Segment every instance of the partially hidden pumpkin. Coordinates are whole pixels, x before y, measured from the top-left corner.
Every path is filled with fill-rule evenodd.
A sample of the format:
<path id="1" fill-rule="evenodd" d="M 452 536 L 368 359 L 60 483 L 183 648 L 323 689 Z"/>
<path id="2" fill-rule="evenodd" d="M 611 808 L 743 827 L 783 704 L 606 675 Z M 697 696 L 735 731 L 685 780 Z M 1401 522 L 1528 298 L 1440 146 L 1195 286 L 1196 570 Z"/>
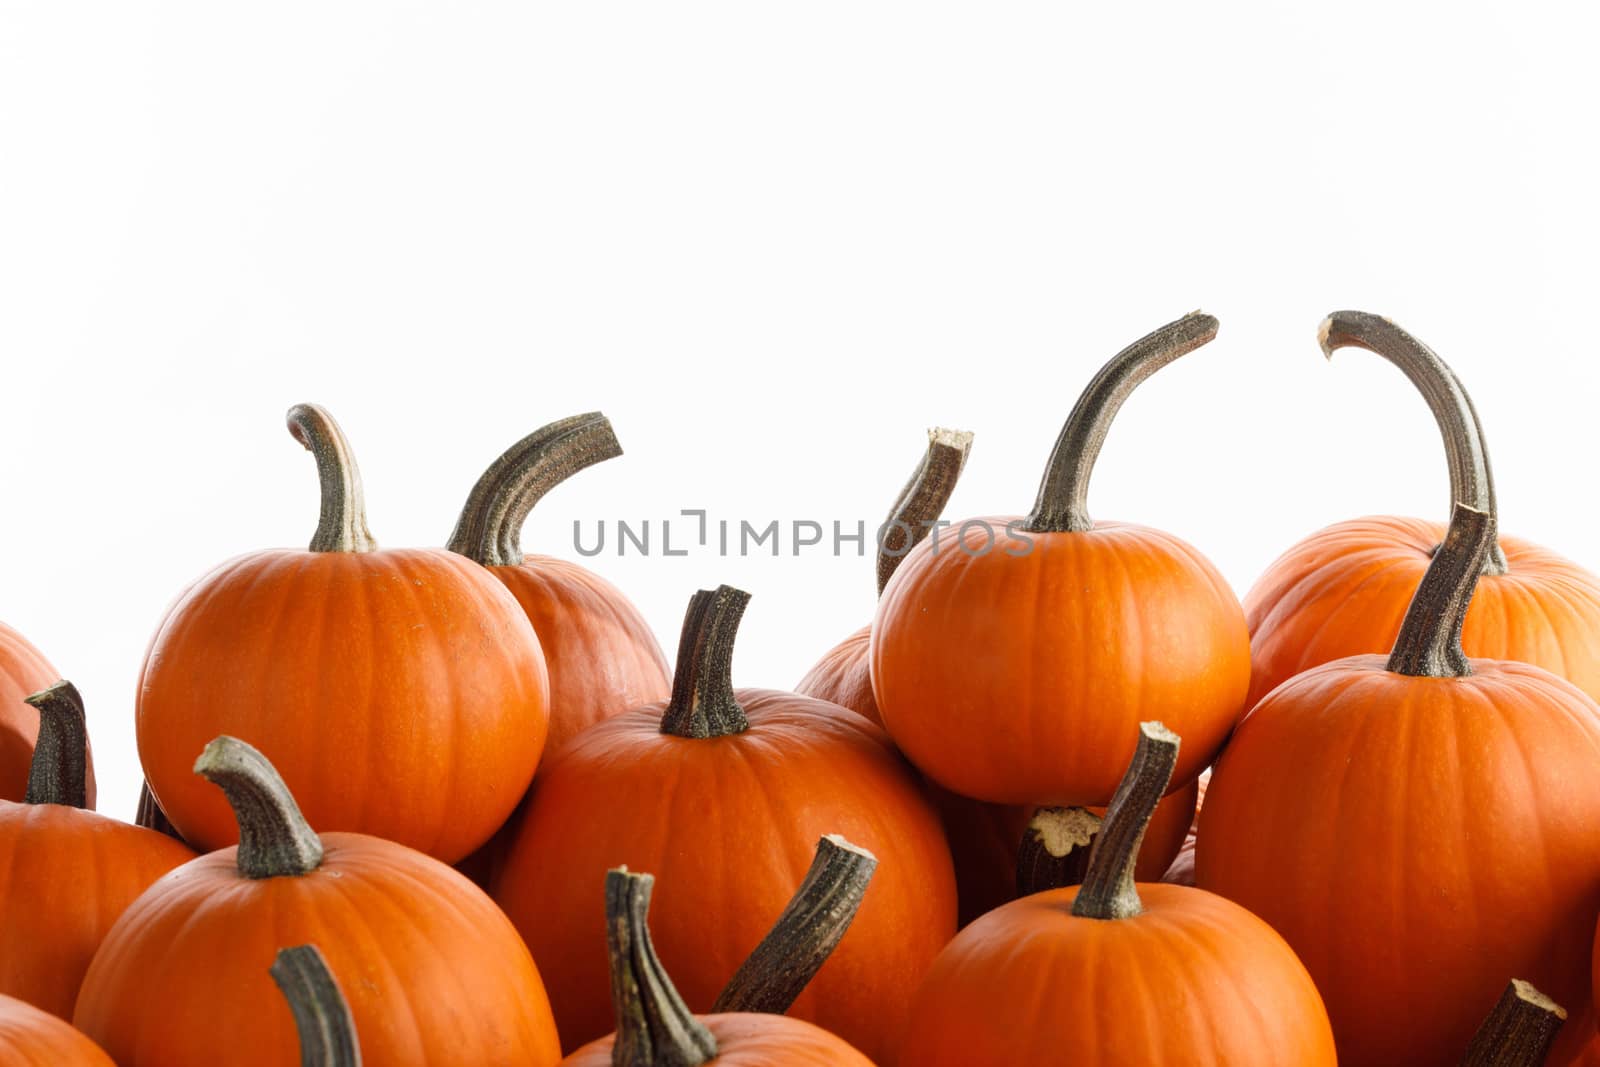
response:
<path id="1" fill-rule="evenodd" d="M 58 1017 L 16 998 L 0 995 L 0 1063 L 8 1067 L 117 1067 L 113 1060 L 89 1038 Z"/>
<path id="2" fill-rule="evenodd" d="M 23 799 L 31 772 L 32 757 L 39 726 L 39 717 L 25 706 L 25 698 L 54 684 L 61 676 L 39 650 L 14 629 L 0 622 L 0 800 L 19 801 Z M 86 770 L 85 808 L 93 810 L 96 803 L 96 789 L 91 752 Z"/>

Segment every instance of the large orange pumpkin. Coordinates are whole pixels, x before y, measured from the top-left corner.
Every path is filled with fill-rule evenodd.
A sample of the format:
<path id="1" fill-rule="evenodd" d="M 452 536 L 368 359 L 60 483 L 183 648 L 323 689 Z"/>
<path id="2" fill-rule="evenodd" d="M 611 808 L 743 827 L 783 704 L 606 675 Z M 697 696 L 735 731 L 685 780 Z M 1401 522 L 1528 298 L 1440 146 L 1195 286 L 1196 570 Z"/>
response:
<path id="1" fill-rule="evenodd" d="M 1600 708 L 1574 685 L 1530 664 L 1467 658 L 1459 645 L 1463 620 L 1494 533 L 1490 516 L 1457 504 L 1451 527 L 1418 589 L 1389 659 L 1359 655 L 1311 669 L 1272 691 L 1243 721 L 1215 769 L 1201 816 L 1196 855 L 1197 882 L 1259 913 L 1296 949 L 1326 1000 L 1344 1064 L 1453 1064 L 1509 974 L 1523 976 L 1562 1004 L 1586 1004 L 1590 994 L 1590 954 L 1600 893 Z"/>
<path id="2" fill-rule="evenodd" d="M 39 650 L 13 629 L 0 622 L 0 800 L 19 801 L 23 799 L 30 775 L 34 746 L 40 724 L 39 717 L 25 706 L 25 698 L 48 687 L 59 679 L 60 675 Z M 93 811 L 96 801 L 96 786 L 90 752 L 85 781 L 86 790 L 84 807 Z"/>
<path id="3" fill-rule="evenodd" d="M 238 816 L 241 844 L 193 860 L 157 882 L 122 914 L 93 959 L 77 1002 L 75 1022 L 125 1067 L 293 1062 L 300 1045 L 291 1013 L 262 1010 L 275 994 L 266 964 L 284 944 L 316 943 L 341 981 L 366 1055 L 374 1064 L 433 1063 L 548 1065 L 560 1060 L 559 1044 L 540 975 L 513 927 L 480 890 L 447 866 L 405 846 L 359 833 L 313 833 L 271 763 L 245 742 L 222 736 L 208 746 L 194 767 L 222 789 Z"/>
<path id="4" fill-rule="evenodd" d="M 883 1053 L 905 1011 L 905 996 L 955 929 L 956 903 L 951 860 L 936 816 L 913 771 L 895 754 L 881 730 L 845 708 L 789 693 L 731 687 L 733 637 L 748 595 L 726 586 L 694 596 L 682 633 L 672 699 L 602 721 L 579 736 L 542 769 L 505 863 L 496 874 L 494 897 L 513 919 L 547 976 L 558 1023 L 568 1050 L 611 1029 L 608 977 L 599 952 L 603 916 L 594 905 L 595 880 L 617 865 L 656 871 L 664 885 L 656 908 L 655 941 L 692 1009 L 708 1011 L 724 983 L 762 937 L 808 866 L 815 842 L 823 833 L 839 833 L 874 853 L 882 863 L 853 926 L 791 1013 L 830 1029 L 873 1057 Z"/>
<path id="5" fill-rule="evenodd" d="M 1259 578 L 1244 600 L 1252 641 L 1252 705 L 1278 684 L 1311 667 L 1350 655 L 1383 653 L 1393 645 L 1412 594 L 1444 533 L 1443 524 L 1412 518 L 1377 516 L 1341 522 L 1315 533 L 1288 550 Z M 1462 647 L 1469 656 L 1531 663 L 1562 676 L 1600 701 L 1600 578 L 1550 550 L 1514 537 L 1499 537 L 1488 558 L 1462 632 Z M 1483 434 L 1470 398 L 1451 369 L 1425 345 L 1388 320 L 1363 312 L 1339 311 L 1324 321 L 1319 335 L 1325 354 L 1350 345 L 1370 350 L 1399 367 L 1425 397 L 1444 438 L 1453 501 L 1486 512 L 1497 522 L 1495 493 Z"/>
<path id="6" fill-rule="evenodd" d="M 0 1063 L 7 1067 L 117 1067 L 110 1057 L 85 1035 L 55 1016 L 16 998 L 0 995 Z"/>
<path id="7" fill-rule="evenodd" d="M 886 586 L 871 634 L 871 678 L 883 722 L 901 749 L 927 776 L 956 793 L 990 802 L 1077 805 L 1107 804 L 1129 755 L 1140 718 L 1160 718 L 1188 739 L 1175 783 L 1186 786 L 1211 762 L 1241 712 L 1249 681 L 1248 637 L 1240 604 L 1222 576 L 1196 550 L 1169 534 L 1130 524 L 1092 521 L 1084 507 L 1090 473 L 1114 415 L 1138 384 L 1161 367 L 1214 338 L 1216 319 L 1196 313 L 1156 331 L 1120 352 L 1092 381 L 1063 427 L 1031 515 L 970 520 L 912 550 Z"/>
<path id="8" fill-rule="evenodd" d="M 218 734 L 236 735 L 260 747 L 282 772 L 316 826 L 384 836 L 453 863 L 484 842 L 508 816 L 530 782 L 543 747 L 548 715 L 548 680 L 537 637 L 515 598 L 481 567 L 448 550 L 379 550 L 368 533 L 358 471 L 343 434 L 325 409 L 303 404 L 289 411 L 290 430 L 315 455 L 322 486 L 322 519 L 309 551 L 273 550 L 236 558 L 196 582 L 170 610 L 146 654 L 136 706 L 139 753 L 154 797 L 183 838 L 203 849 L 218 849 L 238 839 L 227 803 L 190 773 L 193 753 Z"/>
<path id="9" fill-rule="evenodd" d="M 1083 886 L 1041 892 L 1002 906 L 965 928 L 943 951 L 914 998 L 898 1062 L 919 1067 L 1012 1067 L 1025 1064 L 1122 1065 L 1140 1064 L 1331 1067 L 1336 1059 L 1328 1019 L 1311 978 L 1282 939 L 1260 920 L 1235 904 L 1203 891 L 1163 884 L 1134 884 L 1134 865 L 1140 838 L 1178 760 L 1178 738 L 1156 722 L 1141 725 L 1135 755 L 1098 836 Z"/>
<path id="10" fill-rule="evenodd" d="M 16 997 L 63 1018 L 70 1019 L 82 979 L 97 948 L 121 912 L 163 874 L 195 857 L 189 849 L 159 834 L 94 813 L 85 808 L 86 738 L 83 704 L 76 688 L 66 681 L 28 697 L 25 705 L 37 709 L 38 737 L 24 803 L 0 802 L 0 945 L 0 994 Z"/>

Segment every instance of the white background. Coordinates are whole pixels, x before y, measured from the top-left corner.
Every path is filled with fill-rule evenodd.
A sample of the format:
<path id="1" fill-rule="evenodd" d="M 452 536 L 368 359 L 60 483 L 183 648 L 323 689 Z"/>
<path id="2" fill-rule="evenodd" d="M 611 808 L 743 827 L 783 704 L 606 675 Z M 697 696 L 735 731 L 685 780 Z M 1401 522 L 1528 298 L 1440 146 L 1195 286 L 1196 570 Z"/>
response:
<path id="1" fill-rule="evenodd" d="M 1446 514 L 1446 469 L 1426 408 L 1395 369 L 1358 350 L 1322 361 L 1313 331 L 1336 306 L 1387 313 L 1435 347 L 1464 377 L 1488 426 L 1505 528 L 1600 568 L 1592 410 L 1600 394 L 1595 319 L 1600 212 L 1593 23 L 1550 6 L 1327 5 L 417 4 L 14 4 L 0 14 L 0 477 L 0 616 L 37 642 L 88 698 L 105 811 L 131 815 L 138 780 L 132 740 L 134 678 L 150 632 L 182 586 L 229 555 L 307 540 L 318 510 L 313 463 L 282 428 L 289 404 L 316 399 L 338 414 L 363 461 L 373 530 L 385 545 L 440 545 L 478 471 L 511 441 L 551 419 L 598 407 L 611 416 L 628 452 L 549 496 L 528 529 L 528 547 L 570 556 L 572 519 L 657 518 L 704 506 L 717 518 L 878 520 L 937 423 L 976 431 L 974 453 L 952 509 L 958 515 L 1026 512 L 1057 428 L 1092 370 L 1129 340 L 1197 306 L 1222 318 L 1221 339 L 1152 379 L 1127 406 L 1105 450 L 1090 501 L 1095 514 L 1170 528 L 1202 548 L 1242 592 L 1274 555 L 1320 524 L 1368 512 Z M 688 592 L 722 581 L 753 591 L 735 674 L 742 684 L 791 686 L 821 650 L 871 615 L 872 564 L 813 550 L 799 558 L 599 558 L 592 563 L 640 603 L 671 652 Z"/>

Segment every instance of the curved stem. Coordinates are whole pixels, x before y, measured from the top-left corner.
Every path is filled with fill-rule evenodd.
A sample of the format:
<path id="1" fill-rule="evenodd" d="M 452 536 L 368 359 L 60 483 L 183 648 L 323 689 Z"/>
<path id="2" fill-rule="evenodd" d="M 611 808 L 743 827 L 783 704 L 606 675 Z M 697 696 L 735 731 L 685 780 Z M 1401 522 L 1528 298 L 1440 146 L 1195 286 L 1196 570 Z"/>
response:
<path id="1" fill-rule="evenodd" d="M 293 1015 L 301 1046 L 301 1067 L 360 1067 L 361 1057 L 349 1006 L 319 950 L 312 944 L 279 950 L 269 971 L 286 999 Z"/>
<path id="2" fill-rule="evenodd" d="M 1464 1067 L 1537 1067 L 1545 1062 L 1547 1053 L 1567 1015 L 1566 1010 L 1525 981 L 1513 979 L 1471 1041 L 1461 1062 Z"/>
<path id="3" fill-rule="evenodd" d="M 1038 809 L 1031 818 L 1018 849 L 1016 872 L 1016 895 L 1022 897 L 1049 890 L 1081 884 L 1087 874 L 1091 849 L 1102 822 L 1100 817 L 1083 807 L 1049 807 Z"/>
<path id="4" fill-rule="evenodd" d="M 710 1031 L 693 1016 L 666 974 L 652 945 L 647 919 L 654 877 L 617 868 L 607 872 L 605 886 L 607 929 L 613 1003 L 617 1022 L 612 1059 L 614 1067 L 691 1067 L 711 1061 L 718 1055 L 718 1043 Z"/>
<path id="5" fill-rule="evenodd" d="M 187 844 L 171 822 L 154 796 L 146 780 L 142 785 L 136 812 L 135 825 L 161 833 L 181 843 Z"/>
<path id="6" fill-rule="evenodd" d="M 521 532 L 530 511 L 545 494 L 582 469 L 623 454 L 608 418 L 597 411 L 553 422 L 517 442 L 491 464 L 471 490 L 446 548 L 486 566 L 509 566 L 522 563 Z"/>
<path id="7" fill-rule="evenodd" d="M 1071 908 L 1074 916 L 1098 919 L 1121 919 L 1135 917 L 1143 911 L 1134 881 L 1138 851 L 1152 814 L 1168 786 L 1176 762 L 1181 739 L 1157 721 L 1140 724 L 1140 737 L 1132 760 L 1113 797 L 1091 851 L 1088 871 Z"/>
<path id="8" fill-rule="evenodd" d="M 1464 677 L 1473 673 L 1470 663 L 1461 646 L 1461 633 L 1470 602 L 1495 533 L 1492 517 L 1458 502 L 1454 508 L 1450 525 L 1411 601 L 1387 663 L 1388 670 L 1399 674 L 1426 677 Z"/>
<path id="9" fill-rule="evenodd" d="M 880 596 L 892 575 L 906 555 L 931 532 L 932 524 L 938 520 L 958 481 L 970 450 L 973 433 L 935 428 L 928 431 L 928 448 L 899 495 L 881 529 L 876 562 L 877 589 Z"/>
<path id="10" fill-rule="evenodd" d="M 224 791 L 237 819 L 240 841 L 237 850 L 237 867 L 242 876 L 253 879 L 303 875 L 319 867 L 324 853 L 320 839 L 308 825 L 283 780 L 267 758 L 249 744 L 224 734 L 208 744 L 197 760 L 193 770 Z"/>
<path id="11" fill-rule="evenodd" d="M 705 738 L 739 733 L 749 728 L 749 722 L 734 693 L 731 681 L 731 664 L 737 629 L 751 594 L 724 584 L 713 591 L 699 590 L 691 599 L 681 635 L 671 697 L 661 723 L 660 732 L 686 738 Z"/>
<path id="12" fill-rule="evenodd" d="M 1196 311 L 1149 334 L 1124 349 L 1103 366 L 1078 399 L 1059 436 L 1044 474 L 1035 506 L 1023 525 L 1030 532 L 1085 532 L 1094 526 L 1085 504 L 1092 471 L 1115 416 L 1131 393 L 1157 370 L 1214 339 L 1220 326 L 1216 318 Z"/>
<path id="13" fill-rule="evenodd" d="M 312 404 L 298 404 L 287 412 L 289 432 L 315 457 L 320 484 L 321 500 L 319 523 L 309 547 L 312 552 L 369 552 L 378 547 L 368 528 L 361 478 L 351 447 L 341 428 L 325 408 Z"/>
<path id="14" fill-rule="evenodd" d="M 855 917 L 878 863 L 876 856 L 836 835 L 827 835 L 820 839 L 812 862 L 802 882 L 767 935 L 749 955 L 715 1001 L 712 1011 L 784 1014 L 836 948 Z"/>
<path id="15" fill-rule="evenodd" d="M 63 680 L 44 690 L 26 697 L 24 701 L 39 711 L 40 723 L 24 799 L 27 804 L 53 804 L 84 808 L 87 803 L 87 738 L 84 707 L 81 696 L 73 683 Z"/>
<path id="16" fill-rule="evenodd" d="M 1498 516 L 1491 466 L 1482 426 L 1469 395 L 1452 369 L 1426 345 L 1386 318 L 1365 312 L 1345 310 L 1332 313 L 1320 325 L 1317 338 L 1326 358 L 1342 347 L 1360 347 L 1378 355 L 1398 367 L 1425 399 L 1442 435 L 1449 470 L 1452 504 L 1461 503 L 1488 514 L 1496 525 Z M 1506 574 L 1509 565 L 1497 540 L 1483 564 L 1483 573 L 1493 575 Z"/>

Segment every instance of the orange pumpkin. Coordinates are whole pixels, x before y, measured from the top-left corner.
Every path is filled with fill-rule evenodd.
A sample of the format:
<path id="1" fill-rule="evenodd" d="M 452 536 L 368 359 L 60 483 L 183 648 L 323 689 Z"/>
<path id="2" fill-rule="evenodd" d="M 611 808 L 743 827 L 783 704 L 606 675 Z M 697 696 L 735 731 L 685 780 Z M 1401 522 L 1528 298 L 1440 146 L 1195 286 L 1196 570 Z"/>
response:
<path id="1" fill-rule="evenodd" d="M 1240 604 L 1220 574 L 1196 550 L 1169 534 L 1128 524 L 1092 521 L 1084 506 L 1091 469 L 1115 413 L 1137 385 L 1156 370 L 1215 337 L 1216 319 L 1196 313 L 1148 335 L 1119 354 L 1092 381 L 1064 426 L 1031 515 L 970 520 L 912 550 L 884 590 L 870 638 L 871 680 L 885 725 L 901 749 L 927 776 L 956 793 L 990 802 L 1077 805 L 1107 804 L 1129 755 L 1138 719 L 1157 716 L 1188 739 L 1175 783 L 1186 786 L 1211 762 L 1241 712 L 1249 680 L 1248 637 Z"/>
<path id="2" fill-rule="evenodd" d="M 1451 526 L 1417 591 L 1390 658 L 1359 655 L 1311 669 L 1272 691 L 1243 721 L 1215 769 L 1201 816 L 1196 855 L 1197 884 L 1235 900 L 1267 920 L 1298 952 L 1326 1000 L 1343 1063 L 1453 1064 L 1509 974 L 1524 976 L 1561 1003 L 1584 1004 L 1590 995 L 1589 957 L 1600 891 L 1600 708 L 1572 684 L 1530 664 L 1467 658 L 1459 645 L 1463 621 L 1494 532 L 1489 515 L 1458 505 Z"/>
<path id="3" fill-rule="evenodd" d="M 313 944 L 280 949 L 269 971 L 289 1006 L 299 1036 L 301 1067 L 359 1067 L 361 1060 L 359 1045 L 348 1003 L 320 951 Z"/>
<path id="4" fill-rule="evenodd" d="M 77 1003 L 74 1021 L 124 1067 L 205 1065 L 235 1061 L 225 1050 L 247 1050 L 252 1062 L 289 1063 L 298 1055 L 297 1029 L 289 1011 L 262 1011 L 274 994 L 266 962 L 285 944 L 316 943 L 341 981 L 362 1043 L 372 1063 L 554 1064 L 561 1056 L 541 976 L 512 926 L 481 891 L 447 866 L 407 847 L 359 833 L 314 834 L 281 779 L 258 750 L 224 736 L 209 744 L 194 768 L 222 789 L 238 816 L 241 844 L 195 859 L 160 880 L 123 913 L 92 960 Z"/>
<path id="5" fill-rule="evenodd" d="M 545 741 L 549 683 L 537 637 L 515 598 L 481 567 L 445 550 L 378 550 L 367 530 L 359 474 L 342 431 L 324 409 L 304 404 L 289 411 L 290 429 L 315 455 L 322 484 L 322 518 L 309 551 L 273 550 L 236 558 L 196 582 L 168 613 L 146 656 L 137 697 L 138 748 L 154 798 L 183 838 L 203 849 L 218 849 L 238 839 L 226 802 L 189 773 L 193 753 L 222 732 L 248 739 L 275 761 L 316 826 L 384 836 L 453 863 L 480 845 L 505 821 L 530 781 Z"/>
<path id="6" fill-rule="evenodd" d="M 0 995 L 0 1063 L 8 1067 L 118 1067 L 113 1061 L 85 1035 L 55 1016 L 16 998 Z"/>
<path id="7" fill-rule="evenodd" d="M 1354 654 L 1380 654 L 1392 647 L 1411 596 L 1445 531 L 1441 524 L 1412 518 L 1377 516 L 1338 523 L 1308 537 L 1282 555 L 1257 581 L 1244 600 L 1252 640 L 1252 705 L 1278 684 L 1312 667 Z M 1533 663 L 1569 680 L 1600 701 L 1600 578 L 1554 552 L 1515 537 L 1499 537 L 1488 558 L 1462 632 L 1462 646 L 1468 656 Z M 1449 367 L 1426 346 L 1386 319 L 1360 312 L 1340 310 L 1324 321 L 1319 337 L 1326 355 L 1348 345 L 1368 349 L 1398 366 L 1426 398 L 1445 441 L 1453 500 L 1487 513 L 1497 523 L 1495 495 L 1483 434 L 1469 396 Z"/>
<path id="8" fill-rule="evenodd" d="M 87 756 L 84 709 L 76 688 L 66 681 L 26 698 L 40 723 L 29 783 L 23 803 L 0 802 L 0 944 L 0 993 L 18 998 L 65 1019 L 70 1019 L 79 988 L 94 953 L 120 913 L 162 875 L 195 857 L 189 849 L 160 835 L 89 811 L 84 805 Z"/>
<path id="9" fill-rule="evenodd" d="M 1194 855 L 1196 846 L 1199 822 L 1205 799 L 1206 790 L 1210 780 L 1210 771 L 1200 775 L 1196 782 L 1195 811 L 1188 830 L 1175 857 L 1162 879 L 1174 884 L 1195 886 L 1194 867 Z"/>
<path id="10" fill-rule="evenodd" d="M 1038 893 L 1004 905 L 969 925 L 946 947 L 914 997 L 898 1061 L 920 1067 L 1043 1064 L 1227 1064 L 1233 1067 L 1332 1067 L 1335 1061 L 1332 1033 L 1316 987 L 1288 946 L 1265 923 L 1233 903 L 1202 891 L 1158 883 L 1135 886 L 1134 866 L 1140 838 L 1179 758 L 1177 737 L 1158 723 L 1142 724 L 1132 763 L 1097 838 L 1084 885 Z"/>
<path id="11" fill-rule="evenodd" d="M 24 706 L 25 698 L 48 687 L 59 679 L 60 675 L 39 650 L 13 629 L 0 622 L 0 800 L 20 801 L 24 797 L 31 771 L 32 756 L 39 727 L 39 717 Z M 92 811 L 97 800 L 91 752 L 86 770 L 84 807 Z"/>
<path id="12" fill-rule="evenodd" d="M 938 820 L 915 775 L 871 722 L 836 706 L 790 693 L 731 687 L 730 672 L 734 633 L 749 595 L 725 586 L 695 594 L 684 625 L 672 699 L 605 720 L 585 731 L 543 768 L 503 867 L 496 874 L 494 896 L 519 928 L 549 979 L 556 1018 L 568 1050 L 605 1034 L 611 1026 L 608 977 L 594 946 L 602 938 L 602 916 L 593 901 L 594 880 L 616 865 L 655 870 L 664 879 L 655 922 L 655 940 L 691 1007 L 704 1012 L 786 902 L 822 833 L 840 833 L 877 855 L 882 865 L 848 934 L 792 1012 L 820 1024 L 874 1057 L 883 1053 L 905 1011 L 904 997 L 954 930 L 956 907 L 951 863 Z"/>

